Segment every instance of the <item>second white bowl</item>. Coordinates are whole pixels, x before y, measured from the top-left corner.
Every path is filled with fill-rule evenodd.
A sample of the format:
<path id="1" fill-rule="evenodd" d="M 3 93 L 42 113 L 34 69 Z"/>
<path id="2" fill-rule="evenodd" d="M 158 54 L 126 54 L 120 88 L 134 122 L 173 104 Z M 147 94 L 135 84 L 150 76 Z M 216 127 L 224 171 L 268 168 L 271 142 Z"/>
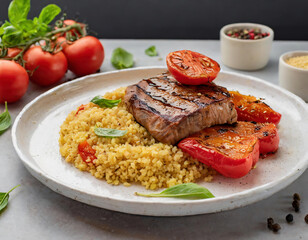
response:
<path id="1" fill-rule="evenodd" d="M 286 60 L 292 57 L 304 56 L 308 56 L 308 51 L 294 51 L 292 52 L 288 52 L 282 55 L 281 56 L 279 60 L 279 82 L 280 86 L 292 92 L 302 98 L 304 101 L 308 102 L 308 69 L 297 68 L 286 63 Z"/>

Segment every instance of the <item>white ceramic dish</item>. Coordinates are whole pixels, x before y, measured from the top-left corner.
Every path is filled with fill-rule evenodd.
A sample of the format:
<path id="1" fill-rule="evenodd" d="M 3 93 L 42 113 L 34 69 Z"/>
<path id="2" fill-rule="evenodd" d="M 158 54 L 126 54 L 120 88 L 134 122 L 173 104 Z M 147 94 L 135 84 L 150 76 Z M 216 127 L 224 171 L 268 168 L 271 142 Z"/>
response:
<path id="1" fill-rule="evenodd" d="M 286 60 L 292 57 L 304 56 L 308 56 L 308 51 L 293 51 L 291 52 L 287 52 L 280 56 L 279 63 L 279 82 L 280 86 L 292 92 L 300 97 L 307 102 L 308 102 L 308 69 L 303 69 L 292 66 L 286 63 Z"/>
<path id="2" fill-rule="evenodd" d="M 38 97 L 26 106 L 17 117 L 12 128 L 12 136 L 13 144 L 22 162 L 34 177 L 53 190 L 75 200 L 99 207 L 132 214 L 163 216 L 175 216 L 190 215 L 217 212 L 232 209 L 250 204 L 265 198 L 282 189 L 292 182 L 304 172 L 307 166 L 308 154 L 307 145 L 308 121 L 308 111 L 304 102 L 299 98 L 285 90 L 256 78 L 238 74 L 222 72 L 215 81 L 218 84 L 234 90 L 264 98 L 273 108 L 282 113 L 282 118 L 279 128 L 281 140 L 279 151 L 274 155 L 266 159 L 260 159 L 256 169 L 252 170 L 248 175 L 240 179 L 228 179 L 217 175 L 212 183 L 198 182 L 212 191 L 216 198 L 201 200 L 187 200 L 168 198 L 147 198 L 135 196 L 133 192 L 148 192 L 144 188 L 137 184 L 130 187 L 109 185 L 104 180 L 98 180 L 88 173 L 80 171 L 70 164 L 66 163 L 59 154 L 58 139 L 59 128 L 69 112 L 83 103 L 87 103 L 92 97 L 120 87 L 135 83 L 142 79 L 164 72 L 165 68 L 157 67 L 151 68 L 139 68 L 91 75 L 62 85 L 52 89 Z"/>
<path id="3" fill-rule="evenodd" d="M 227 66 L 235 69 L 246 70 L 256 70 L 265 67 L 269 60 L 274 33 L 272 29 L 267 26 L 259 24 L 253 23 L 235 23 L 224 26 L 220 31 L 221 55 L 222 62 Z M 252 40 L 238 39 L 230 37 L 226 33 L 230 30 L 235 29 L 235 28 L 239 29 L 246 28 L 250 29 L 253 28 L 259 28 L 263 32 L 269 33 L 269 36 L 261 39 L 256 40 Z"/>

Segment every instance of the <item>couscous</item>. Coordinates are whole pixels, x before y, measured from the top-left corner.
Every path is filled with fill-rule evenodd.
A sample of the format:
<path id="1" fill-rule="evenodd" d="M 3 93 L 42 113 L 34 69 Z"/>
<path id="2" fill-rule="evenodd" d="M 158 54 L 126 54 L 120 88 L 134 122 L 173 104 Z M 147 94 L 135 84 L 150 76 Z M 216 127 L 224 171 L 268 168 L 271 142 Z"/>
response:
<path id="1" fill-rule="evenodd" d="M 286 64 L 287 63 L 290 65 L 295 67 L 304 69 L 308 69 L 308 55 L 304 55 L 306 56 L 300 56 L 292 57 L 286 60 Z"/>

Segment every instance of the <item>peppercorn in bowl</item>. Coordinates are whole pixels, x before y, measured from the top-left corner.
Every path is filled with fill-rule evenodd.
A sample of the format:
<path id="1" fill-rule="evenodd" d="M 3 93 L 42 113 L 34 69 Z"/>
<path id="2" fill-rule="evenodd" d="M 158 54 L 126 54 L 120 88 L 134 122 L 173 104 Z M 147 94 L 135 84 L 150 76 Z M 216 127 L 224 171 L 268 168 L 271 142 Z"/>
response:
<path id="1" fill-rule="evenodd" d="M 253 23 L 237 23 L 224 26 L 220 31 L 221 53 L 221 57 L 223 64 L 234 69 L 245 70 L 251 71 L 260 69 L 266 66 L 269 60 L 270 56 L 271 47 L 274 35 L 273 30 L 269 27 L 264 25 Z"/>

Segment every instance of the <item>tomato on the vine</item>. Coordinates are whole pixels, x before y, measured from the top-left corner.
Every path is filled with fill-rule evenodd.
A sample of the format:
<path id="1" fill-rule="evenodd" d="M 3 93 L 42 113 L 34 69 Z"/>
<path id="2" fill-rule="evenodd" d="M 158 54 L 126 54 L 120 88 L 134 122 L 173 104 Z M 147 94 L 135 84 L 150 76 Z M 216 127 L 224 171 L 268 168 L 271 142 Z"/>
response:
<path id="1" fill-rule="evenodd" d="M 75 20 L 67 19 L 63 21 L 63 26 L 66 27 L 64 26 L 69 26 L 77 23 L 80 24 L 81 28 L 82 31 L 85 36 L 86 34 L 86 27 L 85 27 L 86 25 L 82 23 L 76 22 Z M 73 36 L 75 36 L 77 35 L 79 38 L 81 35 L 77 29 L 73 29 L 69 30 L 69 31 L 62 34 L 57 35 L 59 36 L 63 36 L 65 37 L 68 32 Z"/>
<path id="2" fill-rule="evenodd" d="M 0 60 L 0 103 L 2 103 L 6 101 L 10 103 L 15 102 L 21 98 L 25 93 L 28 87 L 29 79 L 28 75 L 25 69 L 22 67 L 17 63 L 13 61 L 4 60 Z"/>
<path id="3" fill-rule="evenodd" d="M 43 51 L 40 46 L 34 46 L 27 50 L 23 58 L 25 61 L 25 67 L 29 72 L 30 80 L 42 86 L 47 86 L 55 83 L 61 80 L 64 76 L 67 70 L 67 60 L 65 56 L 61 51 L 53 54 L 48 52 Z"/>
<path id="4" fill-rule="evenodd" d="M 67 46 L 67 42 L 66 38 L 62 36 L 63 37 L 58 37 L 55 43 L 59 48 L 61 46 L 62 47 L 61 50 L 62 50 Z"/>
<path id="5" fill-rule="evenodd" d="M 74 73 L 79 76 L 82 76 L 94 73 L 99 69 L 103 62 L 104 58 L 104 49 L 100 41 L 96 38 L 92 36 L 87 36 L 77 40 L 71 44 L 68 44 L 63 47 L 63 51 L 68 61 L 68 68 Z"/>
<path id="6" fill-rule="evenodd" d="M 168 54 L 166 60 L 168 69 L 175 79 L 180 82 L 184 84 L 191 85 L 199 85 L 206 84 L 214 80 L 218 74 L 220 70 L 220 66 L 217 62 L 210 58 L 202 54 L 188 50 L 183 50 L 172 52 Z"/>
<path id="7" fill-rule="evenodd" d="M 6 57 L 11 58 L 12 58 L 18 55 L 22 50 L 23 49 L 17 48 L 8 48 L 8 51 Z"/>

